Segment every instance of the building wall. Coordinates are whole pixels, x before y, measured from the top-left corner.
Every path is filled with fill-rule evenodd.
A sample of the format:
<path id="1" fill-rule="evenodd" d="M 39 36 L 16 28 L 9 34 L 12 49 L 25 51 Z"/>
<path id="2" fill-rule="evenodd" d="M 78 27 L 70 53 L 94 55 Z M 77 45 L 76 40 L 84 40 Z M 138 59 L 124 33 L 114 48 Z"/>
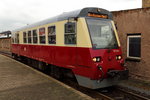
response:
<path id="1" fill-rule="evenodd" d="M 142 2 L 142 6 L 143 8 L 150 7 L 150 0 L 143 0 Z"/>
<path id="2" fill-rule="evenodd" d="M 136 78 L 147 81 L 150 81 L 150 8 L 142 8 L 140 9 L 135 9 L 131 10 L 119 11 L 113 12 L 113 16 L 117 26 L 119 35 L 120 38 L 123 51 L 123 55 L 126 60 L 127 56 L 127 34 L 130 33 L 141 33 L 141 59 L 138 63 L 138 61 L 126 61 L 128 67 L 130 71 L 130 76 Z"/>
<path id="3" fill-rule="evenodd" d="M 11 38 L 0 38 L 0 51 L 6 52 L 10 52 L 11 48 Z"/>

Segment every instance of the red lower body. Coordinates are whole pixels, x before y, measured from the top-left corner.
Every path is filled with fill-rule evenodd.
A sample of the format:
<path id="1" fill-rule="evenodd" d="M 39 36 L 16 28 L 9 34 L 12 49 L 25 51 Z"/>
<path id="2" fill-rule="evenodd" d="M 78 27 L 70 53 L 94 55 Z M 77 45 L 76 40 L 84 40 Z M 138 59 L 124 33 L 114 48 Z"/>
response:
<path id="1" fill-rule="evenodd" d="M 74 74 L 90 78 L 91 79 L 98 79 L 101 77 L 101 73 L 98 69 L 97 66 L 101 65 L 106 76 L 106 74 L 108 70 L 123 70 L 125 69 L 121 66 L 122 60 L 117 61 L 116 59 L 116 55 L 121 55 L 121 50 L 119 49 L 114 49 L 118 51 L 116 52 L 114 52 L 114 50 L 109 51 L 109 53 L 107 49 L 104 49 L 94 50 L 91 48 L 73 47 L 56 46 L 40 45 L 30 45 L 16 44 L 12 44 L 12 52 L 21 56 L 25 56 L 29 58 L 36 59 L 36 60 L 62 67 L 67 68 L 72 70 Z M 96 63 L 91 60 L 93 59 L 91 58 L 99 56 L 101 57 L 101 62 Z"/>

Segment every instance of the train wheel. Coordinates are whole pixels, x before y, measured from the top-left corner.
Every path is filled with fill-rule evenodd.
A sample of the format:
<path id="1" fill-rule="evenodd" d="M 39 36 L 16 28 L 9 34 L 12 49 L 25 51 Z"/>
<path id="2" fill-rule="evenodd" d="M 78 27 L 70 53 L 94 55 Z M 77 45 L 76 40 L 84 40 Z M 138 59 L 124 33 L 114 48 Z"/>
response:
<path id="1" fill-rule="evenodd" d="M 32 66 L 37 69 L 38 69 L 38 63 L 39 61 L 32 59 Z"/>
<path id="2" fill-rule="evenodd" d="M 16 60 L 18 59 L 17 54 L 12 53 L 12 58 Z"/>
<path id="3" fill-rule="evenodd" d="M 44 62 L 38 61 L 38 65 L 37 66 L 39 70 L 44 71 L 46 68 L 46 64 Z"/>
<path id="4" fill-rule="evenodd" d="M 12 53 L 12 57 L 14 60 L 14 53 Z"/>

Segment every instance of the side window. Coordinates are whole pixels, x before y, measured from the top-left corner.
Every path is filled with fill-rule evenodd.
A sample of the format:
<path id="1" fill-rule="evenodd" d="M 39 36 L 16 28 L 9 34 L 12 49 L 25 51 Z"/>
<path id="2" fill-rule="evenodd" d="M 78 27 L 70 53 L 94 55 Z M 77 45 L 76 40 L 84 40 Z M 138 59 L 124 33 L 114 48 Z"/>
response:
<path id="1" fill-rule="evenodd" d="M 132 34 L 134 35 L 128 35 L 127 38 L 127 56 L 128 58 L 139 59 L 141 58 L 141 35 L 136 35 Z"/>
<path id="2" fill-rule="evenodd" d="M 69 22 L 65 24 L 65 34 L 64 32 L 65 36 L 65 44 L 76 44 L 76 24 L 71 22 Z"/>
<path id="3" fill-rule="evenodd" d="M 15 35 L 14 32 L 11 36 L 12 41 L 11 41 L 14 45 L 15 41 Z"/>
<path id="4" fill-rule="evenodd" d="M 17 41 L 16 41 L 19 45 L 19 33 L 15 34 L 17 35 Z"/>
<path id="5" fill-rule="evenodd" d="M 15 32 L 14 43 L 17 43 L 17 34 L 16 36 L 17 32 L 16 34 Z"/>
<path id="6" fill-rule="evenodd" d="M 33 43 L 37 43 L 37 30 L 33 30 Z"/>
<path id="7" fill-rule="evenodd" d="M 23 32 L 23 42 L 26 43 L 27 43 L 27 36 L 26 32 Z"/>
<path id="8" fill-rule="evenodd" d="M 56 35 L 55 26 L 51 26 L 49 27 L 48 28 L 48 43 L 51 44 L 56 44 Z"/>
<path id="9" fill-rule="evenodd" d="M 18 44 L 19 42 L 19 33 L 15 33 L 15 43 Z"/>
<path id="10" fill-rule="evenodd" d="M 31 41 L 31 31 L 28 31 L 28 43 L 31 43 L 32 39 Z"/>
<path id="11" fill-rule="evenodd" d="M 11 40 L 12 43 L 14 43 L 14 37 L 12 37 Z"/>
<path id="12" fill-rule="evenodd" d="M 39 39 L 41 44 L 45 44 L 45 28 L 40 28 L 39 31 Z"/>

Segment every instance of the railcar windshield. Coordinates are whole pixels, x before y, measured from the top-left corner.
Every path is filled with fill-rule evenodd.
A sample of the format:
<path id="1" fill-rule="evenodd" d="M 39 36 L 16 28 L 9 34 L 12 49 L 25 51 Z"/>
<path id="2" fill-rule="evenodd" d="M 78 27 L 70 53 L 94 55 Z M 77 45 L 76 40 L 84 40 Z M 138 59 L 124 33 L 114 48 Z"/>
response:
<path id="1" fill-rule="evenodd" d="M 118 45 L 114 30 L 113 26 L 112 25 L 111 20 L 107 20 L 93 19 L 88 18 L 87 21 L 88 26 L 90 35 L 91 35 L 91 37 L 93 48 L 98 49 L 114 49 L 118 48 Z"/>

